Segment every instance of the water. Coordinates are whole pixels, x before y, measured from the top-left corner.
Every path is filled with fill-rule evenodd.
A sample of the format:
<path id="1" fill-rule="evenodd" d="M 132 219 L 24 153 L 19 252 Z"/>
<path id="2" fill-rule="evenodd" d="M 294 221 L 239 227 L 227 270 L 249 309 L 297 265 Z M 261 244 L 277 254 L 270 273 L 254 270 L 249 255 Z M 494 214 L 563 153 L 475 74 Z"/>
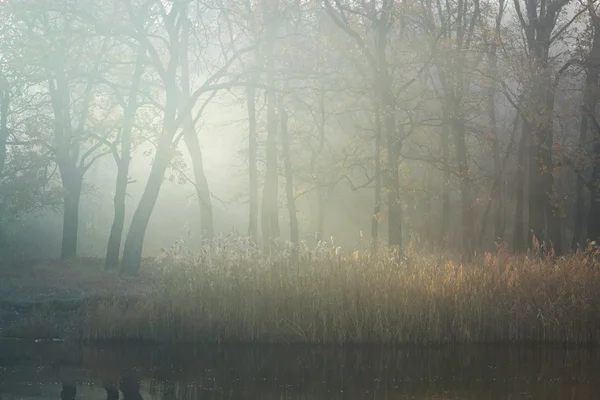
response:
<path id="1" fill-rule="evenodd" d="M 116 399 L 119 392 L 122 400 L 259 399 L 569 399 L 597 399 L 600 392 L 600 353 L 594 348 L 567 349 L 563 347 L 535 346 L 508 347 L 504 346 L 419 347 L 379 348 L 375 347 L 329 348 L 237 346 L 203 348 L 135 346 L 78 346 L 70 344 L 40 344 L 5 341 L 0 343 L 0 399 L 71 399 Z"/>

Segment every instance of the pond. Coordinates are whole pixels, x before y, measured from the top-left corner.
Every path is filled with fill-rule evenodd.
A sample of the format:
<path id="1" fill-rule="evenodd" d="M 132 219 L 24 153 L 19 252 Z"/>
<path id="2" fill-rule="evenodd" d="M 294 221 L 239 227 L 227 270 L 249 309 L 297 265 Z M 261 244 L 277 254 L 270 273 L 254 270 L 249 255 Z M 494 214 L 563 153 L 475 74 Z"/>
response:
<path id="1" fill-rule="evenodd" d="M 0 399 L 131 399 L 141 400 L 244 399 L 536 399 L 597 399 L 600 392 L 600 354 L 596 348 L 567 348 L 559 346 L 518 346 L 368 347 L 232 346 L 193 347 L 187 346 L 84 346 L 62 343 L 45 344 L 15 341 L 0 341 Z"/>

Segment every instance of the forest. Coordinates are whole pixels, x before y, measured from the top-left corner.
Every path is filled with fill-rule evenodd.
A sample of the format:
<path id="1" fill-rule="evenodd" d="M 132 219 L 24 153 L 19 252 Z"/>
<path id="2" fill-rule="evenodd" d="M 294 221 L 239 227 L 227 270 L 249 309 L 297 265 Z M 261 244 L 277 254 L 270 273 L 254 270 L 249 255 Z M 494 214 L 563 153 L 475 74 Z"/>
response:
<path id="1" fill-rule="evenodd" d="M 596 0 L 415 0 L 407 1 L 189 0 L 167 1 L 154 0 L 52 1 L 5 0 L 0 3 L 0 212 L 4 242 L 18 221 L 47 213 L 62 215 L 51 235 L 62 234 L 60 256 L 65 259 L 77 256 L 81 226 L 94 212 L 94 206 L 81 213 L 82 201 L 100 191 L 112 202 L 102 219 L 113 221 L 102 235 L 106 265 L 133 271 L 139 269 L 149 224 L 155 213 L 170 214 L 169 205 L 154 210 L 165 182 L 193 189 L 195 235 L 190 246 L 229 231 L 215 214 L 215 202 L 226 201 L 245 212 L 235 222 L 235 230 L 263 248 L 281 237 L 294 246 L 319 243 L 342 231 L 349 237 L 402 250 L 408 243 L 470 255 L 505 247 L 515 253 L 534 248 L 560 255 L 583 248 L 600 237 L 600 175 L 597 109 L 600 62 L 600 31 Z M 216 119 L 231 126 L 226 150 L 231 172 L 216 179 L 235 181 L 225 193 L 218 193 L 205 163 L 214 142 L 227 133 L 204 127 Z M 98 175 L 102 175 L 103 187 L 94 186 Z"/>
<path id="2" fill-rule="evenodd" d="M 0 257 L 2 261 L 0 308 L 24 324 L 20 332 L 56 326 L 57 310 L 14 313 L 21 305 L 80 296 L 82 312 L 58 325 L 88 340 L 159 340 L 342 343 L 355 342 L 552 341 L 599 342 L 600 272 L 596 243 L 600 238 L 600 123 L 598 116 L 600 60 L 600 1 L 589 0 L 0 0 Z"/>

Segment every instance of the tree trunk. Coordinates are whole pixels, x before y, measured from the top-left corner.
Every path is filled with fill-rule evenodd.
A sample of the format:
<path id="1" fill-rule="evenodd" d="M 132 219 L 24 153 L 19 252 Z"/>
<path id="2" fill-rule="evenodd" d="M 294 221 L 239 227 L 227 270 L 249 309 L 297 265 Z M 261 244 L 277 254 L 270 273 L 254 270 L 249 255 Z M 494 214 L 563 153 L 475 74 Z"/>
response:
<path id="1" fill-rule="evenodd" d="M 494 180 L 482 219 L 481 227 L 478 235 L 476 239 L 476 249 L 482 249 L 482 242 L 485 234 L 488 217 L 493 203 L 493 195 L 501 184 L 501 180 L 511 152 L 511 149 L 514 145 L 515 139 L 517 132 L 520 119 L 519 113 L 517 113 L 513 124 L 513 128 L 507 150 L 501 163 L 501 167 L 497 172 Z M 503 221 L 501 221 L 501 226 L 504 227 Z M 502 231 L 504 231 L 503 227 Z"/>
<path id="2" fill-rule="evenodd" d="M 319 183 L 316 190 L 317 192 L 317 221 L 316 242 L 317 244 L 323 240 L 324 228 L 325 212 L 324 208 L 325 204 L 323 193 L 323 189 L 320 183 Z"/>
<path id="3" fill-rule="evenodd" d="M 374 206 L 372 218 L 371 229 L 373 252 L 375 252 L 378 244 L 379 226 L 379 221 L 381 217 L 381 178 L 382 174 L 381 165 L 382 128 L 380 111 L 380 107 L 377 104 L 375 111 L 375 152 L 374 156 L 375 162 L 375 181 Z"/>
<path id="4" fill-rule="evenodd" d="M 501 24 L 505 7 L 505 0 L 499 0 L 494 35 L 490 44 L 489 61 L 489 67 L 491 87 L 488 96 L 489 119 L 491 132 L 493 143 L 494 169 L 496 179 L 501 183 L 502 173 L 504 167 L 501 162 L 500 149 L 500 142 L 498 134 L 496 113 L 495 106 L 496 84 L 495 77 L 498 76 L 497 53 L 497 44 L 501 36 Z M 503 240 L 504 236 L 503 201 L 503 194 L 502 185 L 497 185 L 492 195 L 495 199 L 494 222 L 494 240 Z"/>
<path id="5" fill-rule="evenodd" d="M 278 174 L 277 143 L 276 139 L 277 131 L 277 116 L 275 113 L 273 95 L 268 94 L 268 108 L 267 123 L 268 127 L 266 149 L 266 164 L 265 181 L 263 191 L 261 218 L 261 223 L 264 245 L 269 246 L 272 239 L 279 237 L 280 233 L 278 219 Z"/>
<path id="6" fill-rule="evenodd" d="M 63 229 L 61 249 L 61 258 L 65 259 L 75 257 L 77 250 L 78 228 L 78 215 L 83 175 L 84 170 L 77 167 L 80 147 L 78 132 L 73 132 L 70 111 L 71 104 L 69 90 L 69 80 L 63 72 L 58 72 L 55 79 L 49 79 L 50 95 L 54 117 L 54 126 L 57 160 L 63 191 Z M 88 104 L 91 92 L 88 85 L 84 97 L 84 104 Z M 80 120 L 82 129 L 88 107 L 84 106 Z"/>
<path id="7" fill-rule="evenodd" d="M 118 168 L 115 188 L 114 203 L 114 215 L 107 247 L 105 266 L 108 268 L 114 268 L 118 267 L 124 225 L 126 209 L 125 203 L 129 176 L 129 167 L 131 159 L 131 137 L 137 109 L 137 95 L 141 81 L 144 67 L 143 62 L 143 57 L 145 53 L 145 47 L 140 45 L 137 56 L 132 82 L 128 96 L 128 102 L 124 114 L 124 123 L 121 132 L 121 150 L 120 159 L 116 159 Z"/>
<path id="8" fill-rule="evenodd" d="M 390 127 L 389 120 L 386 129 L 388 132 L 387 140 L 388 162 L 387 164 L 388 176 L 388 242 L 391 247 L 401 249 L 402 243 L 402 228 L 401 224 L 402 212 L 402 205 L 400 199 L 398 160 L 398 155 L 399 145 L 397 141 L 396 135 L 390 135 Z"/>
<path id="9" fill-rule="evenodd" d="M 128 180 L 128 167 L 130 156 L 126 156 L 122 150 L 121 160 L 119 161 L 115 189 L 115 193 L 113 201 L 114 207 L 114 212 L 113 221 L 108 242 L 105 263 L 105 268 L 116 268 L 119 264 L 119 258 L 126 211 L 126 207 L 125 203 Z M 122 148 L 126 147 L 122 145 Z"/>
<path id="10" fill-rule="evenodd" d="M 319 133 L 319 143 L 317 149 L 312 154 L 310 164 L 310 176 L 315 180 L 316 188 L 316 194 L 317 208 L 316 213 L 317 217 L 316 226 L 316 241 L 317 245 L 323 238 L 324 222 L 325 215 L 324 210 L 323 184 L 321 174 L 317 172 L 317 164 L 325 146 L 325 135 L 326 115 L 324 93 L 324 88 L 321 88 L 319 100 L 319 107 L 320 121 L 317 122 Z"/>
<path id="11" fill-rule="evenodd" d="M 444 171 L 443 175 L 442 196 L 442 211 L 440 231 L 440 243 L 444 243 L 447 244 L 448 238 L 448 233 L 450 214 L 450 189 L 451 185 L 450 178 L 450 152 L 449 145 L 450 127 L 452 123 L 450 119 L 450 106 L 449 101 L 446 100 L 443 106 L 442 128 L 441 135 L 441 146 Z"/>
<path id="12" fill-rule="evenodd" d="M 549 76 L 549 71 L 544 71 L 541 81 L 534 90 L 534 100 L 539 108 L 537 117 L 539 122 L 535 125 L 531 141 L 529 166 L 530 180 L 529 211 L 530 247 L 533 243 L 533 236 L 544 246 L 544 250 L 549 251 L 551 246 L 556 254 L 562 254 L 562 241 L 560 229 L 560 207 L 554 184 L 552 155 L 553 137 L 554 88 Z"/>
<path id="13" fill-rule="evenodd" d="M 589 129 L 590 121 L 589 113 L 594 113 L 598 100 L 598 80 L 600 73 L 600 26 L 595 26 L 591 52 L 586 67 L 586 77 L 583 104 L 581 112 L 579 147 L 579 159 L 574 170 L 577 176 L 575 215 L 574 220 L 574 233 L 571 246 L 574 251 L 580 247 L 585 225 L 585 216 L 586 212 L 585 208 L 584 195 L 585 182 L 583 177 L 585 158 L 588 154 L 587 148 L 588 142 L 587 133 Z M 596 18 L 592 17 L 593 21 Z"/>
<path id="14" fill-rule="evenodd" d="M 63 197 L 64 201 L 63 208 L 63 228 L 61 252 L 61 259 L 75 258 L 77 249 L 79 218 L 79 208 L 82 186 L 82 175 L 77 170 L 75 166 L 69 166 L 62 163 L 59 165 L 64 193 Z"/>
<path id="15" fill-rule="evenodd" d="M 123 252 L 122 265 L 122 270 L 127 273 L 137 273 L 140 267 L 141 260 L 145 235 L 150 218 L 155 205 L 164 179 L 164 175 L 170 163 L 172 150 L 171 145 L 172 135 L 167 134 L 160 137 L 159 143 L 146 186 L 139 203 L 133 215 L 132 221 L 126 239 Z"/>
<path id="16" fill-rule="evenodd" d="M 497 123 L 495 109 L 495 84 L 492 83 L 488 97 L 488 105 L 490 129 L 493 143 L 492 147 L 493 153 L 495 180 L 501 180 L 501 171 L 502 167 L 500 157 L 500 144 L 497 129 Z M 495 208 L 494 211 L 494 240 L 503 240 L 504 235 L 503 228 L 503 215 L 502 211 L 503 205 L 503 201 L 502 196 L 503 192 L 500 185 L 496 185 L 496 187 L 491 194 L 494 199 Z M 495 45 L 490 55 L 490 76 L 494 77 L 497 76 L 497 63 Z"/>
<path id="17" fill-rule="evenodd" d="M 184 128 L 185 130 L 183 138 L 191 157 L 195 179 L 195 187 L 200 205 L 200 217 L 202 236 L 206 239 L 212 240 L 214 236 L 214 225 L 212 203 L 208 183 L 203 166 L 203 158 L 201 149 L 197 135 L 190 115 L 186 120 Z"/>
<path id="18" fill-rule="evenodd" d="M 276 6 L 272 5 L 273 9 L 267 9 L 265 17 L 267 25 L 267 41 L 265 55 L 266 59 L 267 89 L 267 128 L 266 151 L 266 164 L 265 181 L 263 191 L 261 218 L 261 224 L 264 246 L 269 247 L 272 239 L 279 237 L 280 233 L 278 218 L 278 173 L 277 140 L 278 120 L 276 106 L 275 86 L 274 39 L 277 30 L 275 18 L 273 16 L 276 10 Z"/>
<path id="19" fill-rule="evenodd" d="M 298 223 L 294 193 L 293 178 L 293 169 L 291 160 L 288 128 L 287 124 L 288 120 L 287 112 L 282 107 L 280 108 L 281 124 L 281 132 L 284 167 L 284 170 L 286 182 L 286 193 L 288 210 L 290 222 L 290 239 L 296 249 L 299 244 L 299 232 Z"/>
<path id="20" fill-rule="evenodd" d="M 257 132 L 256 109 L 256 96 L 254 87 L 251 84 L 247 89 L 247 101 L 249 124 L 249 133 L 248 140 L 249 152 L 248 157 L 249 167 L 249 217 L 248 234 L 252 240 L 256 243 L 258 239 L 258 191 L 259 193 L 258 182 L 257 153 Z"/>
<path id="21" fill-rule="evenodd" d="M 9 134 L 8 123 L 8 115 L 10 99 L 10 88 L 7 82 L 3 78 L 0 82 L 0 151 L 0 178 L 2 175 L 6 160 L 7 149 L 6 148 L 7 143 Z"/>
<path id="22" fill-rule="evenodd" d="M 529 246 L 533 246 L 534 236 L 542 246 L 542 250 L 549 251 L 552 246 L 555 254 L 562 254 L 562 240 L 560 227 L 561 211 L 561 205 L 556 193 L 554 185 L 552 156 L 553 150 L 553 132 L 555 81 L 549 62 L 549 53 L 552 42 L 552 32 L 556 24 L 558 16 L 561 10 L 568 2 L 552 2 L 552 5 L 534 0 L 526 0 L 527 21 L 522 15 L 519 0 L 514 0 L 515 7 L 525 34 L 530 57 L 530 80 L 533 88 L 529 92 L 530 97 L 528 102 L 531 128 L 530 132 L 529 147 Z"/>
<path id="23" fill-rule="evenodd" d="M 159 135 L 156 153 L 145 188 L 139 203 L 134 213 L 124 247 L 121 268 L 126 273 L 137 273 L 140 267 L 143 245 L 148 224 L 160 191 L 166 170 L 170 164 L 173 152 L 172 143 L 176 130 L 177 94 L 174 90 L 176 83 L 172 77 L 166 84 L 166 98 L 162 134 Z"/>
<path id="24" fill-rule="evenodd" d="M 208 183 L 204 169 L 202 152 L 193 120 L 191 112 L 189 112 L 184 121 L 184 142 L 190 154 L 194 173 L 195 187 L 198 198 L 200 211 L 200 223 L 202 235 L 205 238 L 212 241 L 214 234 L 214 224 L 212 204 Z M 190 91 L 188 54 L 189 48 L 188 44 L 189 26 L 188 20 L 184 19 L 182 27 L 182 32 L 180 44 L 181 81 L 182 89 L 182 95 L 180 99 L 179 98 L 181 107 L 180 112 L 184 112 L 183 108 L 188 100 Z"/>
<path id="25" fill-rule="evenodd" d="M 517 163 L 516 180 L 515 184 L 516 188 L 516 207 L 513 231 L 513 251 L 520 252 L 524 251 L 526 246 L 525 239 L 524 216 L 524 209 L 525 193 L 524 189 L 526 172 L 525 165 L 527 153 L 527 149 L 529 146 L 529 127 L 526 121 L 523 121 L 522 126 L 522 132 L 519 147 Z"/>
<path id="26" fill-rule="evenodd" d="M 594 163 L 590 185 L 590 211 L 587 226 L 587 235 L 590 241 L 594 241 L 596 245 L 600 245 L 600 161 L 600 127 L 597 121 L 593 120 L 595 126 L 594 139 Z"/>
<path id="27" fill-rule="evenodd" d="M 471 181 L 468 165 L 466 140 L 465 135 L 465 128 L 462 107 L 456 103 L 454 110 L 454 122 L 453 126 L 456 151 L 456 156 L 461 186 L 462 221 L 463 239 L 463 250 L 465 254 L 469 256 L 473 254 L 474 248 L 474 216 Z"/>
<path id="28" fill-rule="evenodd" d="M 574 231 L 571 246 L 572 251 L 576 251 L 580 248 L 582 235 L 583 235 L 585 212 L 584 192 L 585 184 L 584 179 L 582 175 L 584 170 L 583 165 L 585 161 L 587 136 L 587 134 L 589 123 L 589 118 L 585 109 L 582 113 L 580 124 L 579 141 L 579 150 L 578 159 L 574 171 L 576 175 L 576 194 L 574 224 Z M 587 81 L 586 88 L 590 87 Z M 588 97 L 587 92 L 584 97 L 584 98 Z M 586 98 L 583 103 L 587 103 Z"/>
<path id="29" fill-rule="evenodd" d="M 396 130 L 395 111 L 394 99 L 391 90 L 391 78 L 389 75 L 386 54 L 387 30 L 381 21 L 378 26 L 377 37 L 377 58 L 378 62 L 377 83 L 379 99 L 381 106 L 380 110 L 383 114 L 383 125 L 385 130 L 387 157 L 387 174 L 386 179 L 388 211 L 388 242 L 389 246 L 401 250 L 402 246 L 402 205 L 400 199 L 399 181 L 398 160 L 401 147 L 401 142 Z M 387 16 L 381 18 L 387 19 Z"/>

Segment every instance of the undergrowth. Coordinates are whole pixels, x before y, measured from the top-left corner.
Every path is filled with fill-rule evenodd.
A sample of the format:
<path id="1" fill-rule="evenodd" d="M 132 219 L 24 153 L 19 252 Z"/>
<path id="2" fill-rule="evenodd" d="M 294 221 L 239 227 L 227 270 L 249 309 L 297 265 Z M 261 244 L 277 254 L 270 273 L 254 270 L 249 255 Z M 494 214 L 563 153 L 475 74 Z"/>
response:
<path id="1" fill-rule="evenodd" d="M 280 242 L 278 251 L 260 252 L 245 238 L 219 239 L 196 252 L 179 243 L 153 262 L 143 266 L 154 282 L 151 292 L 134 303 L 123 304 L 117 300 L 104 302 L 89 310 L 83 324 L 82 339 L 92 341 L 146 340 L 151 341 L 184 342 L 316 343 L 321 344 L 378 343 L 533 342 L 594 343 L 600 342 L 600 263 L 595 252 L 591 250 L 564 257 L 514 256 L 501 249 L 496 253 L 477 256 L 469 264 L 462 264 L 447 257 L 409 248 L 401 258 L 395 251 L 381 249 L 375 253 L 365 249 L 344 251 L 332 242 L 323 242 L 313 249 L 304 245 L 296 252 Z"/>

